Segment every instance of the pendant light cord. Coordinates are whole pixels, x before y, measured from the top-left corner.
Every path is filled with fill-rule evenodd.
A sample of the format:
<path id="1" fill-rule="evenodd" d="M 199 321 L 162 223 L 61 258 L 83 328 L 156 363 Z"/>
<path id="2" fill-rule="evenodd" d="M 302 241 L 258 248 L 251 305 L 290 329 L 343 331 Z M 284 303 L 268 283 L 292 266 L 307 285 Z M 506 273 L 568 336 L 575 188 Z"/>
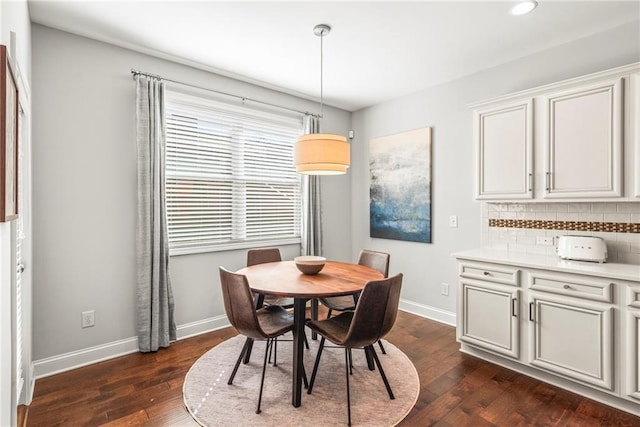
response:
<path id="1" fill-rule="evenodd" d="M 321 101 L 320 118 L 323 118 L 323 45 L 324 31 L 323 29 L 320 35 L 320 89 Z"/>
<path id="2" fill-rule="evenodd" d="M 314 27 L 314 34 L 320 38 L 320 113 L 318 117 L 318 121 L 317 132 L 320 133 L 320 122 L 324 115 L 324 45 L 323 47 L 324 39 L 323 41 L 324 36 L 329 34 L 331 30 L 331 26 L 324 24 L 319 24 Z"/>

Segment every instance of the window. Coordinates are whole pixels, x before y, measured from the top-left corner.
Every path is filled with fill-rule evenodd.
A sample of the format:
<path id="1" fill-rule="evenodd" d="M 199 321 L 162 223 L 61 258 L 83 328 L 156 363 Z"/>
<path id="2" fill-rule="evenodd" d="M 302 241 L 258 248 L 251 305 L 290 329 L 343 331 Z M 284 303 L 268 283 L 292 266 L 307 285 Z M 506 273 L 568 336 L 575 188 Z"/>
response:
<path id="1" fill-rule="evenodd" d="M 190 96 L 168 92 L 166 104 L 166 183 L 169 244 L 172 254 L 221 250 L 261 245 L 300 243 L 301 203 L 300 199 L 301 181 L 293 165 L 293 145 L 302 131 L 301 117 L 292 118 Z"/>

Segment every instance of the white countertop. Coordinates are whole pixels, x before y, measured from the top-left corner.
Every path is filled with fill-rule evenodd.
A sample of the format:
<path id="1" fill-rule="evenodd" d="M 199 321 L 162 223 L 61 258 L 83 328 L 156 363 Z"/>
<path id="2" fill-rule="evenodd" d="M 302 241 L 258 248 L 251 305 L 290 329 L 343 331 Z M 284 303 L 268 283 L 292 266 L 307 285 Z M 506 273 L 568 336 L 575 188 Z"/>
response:
<path id="1" fill-rule="evenodd" d="M 580 261 L 561 260 L 558 256 L 537 255 L 486 248 L 480 248 L 478 249 L 468 250 L 454 253 L 452 256 L 458 259 L 485 262 L 497 263 L 514 265 L 523 267 L 538 268 L 569 273 L 585 274 L 594 276 L 640 282 L 640 265 L 636 264 L 604 263 L 599 263 Z"/>

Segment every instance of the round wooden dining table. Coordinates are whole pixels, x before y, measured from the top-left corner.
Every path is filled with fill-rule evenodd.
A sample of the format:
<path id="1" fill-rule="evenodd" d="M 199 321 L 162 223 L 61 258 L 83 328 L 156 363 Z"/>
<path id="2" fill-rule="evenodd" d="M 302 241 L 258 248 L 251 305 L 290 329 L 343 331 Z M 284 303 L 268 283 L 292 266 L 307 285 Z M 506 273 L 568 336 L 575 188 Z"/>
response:
<path id="1" fill-rule="evenodd" d="M 356 264 L 328 261 L 320 273 L 313 275 L 306 275 L 300 272 L 295 265 L 294 260 L 270 263 L 259 264 L 239 269 L 237 273 L 245 275 L 252 291 L 259 293 L 294 298 L 294 306 L 292 400 L 293 406 L 299 407 L 301 403 L 303 368 L 304 336 L 306 304 L 309 299 L 337 296 L 350 295 L 361 291 L 367 281 L 384 279 L 383 274 L 372 268 Z M 316 311 L 312 316 L 318 316 Z"/>

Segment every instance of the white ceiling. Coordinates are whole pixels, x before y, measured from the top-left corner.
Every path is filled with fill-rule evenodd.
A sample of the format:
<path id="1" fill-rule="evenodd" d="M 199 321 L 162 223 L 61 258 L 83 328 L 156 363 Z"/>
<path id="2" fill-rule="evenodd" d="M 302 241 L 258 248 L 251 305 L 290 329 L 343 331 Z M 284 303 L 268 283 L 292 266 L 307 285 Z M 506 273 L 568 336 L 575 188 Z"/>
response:
<path id="1" fill-rule="evenodd" d="M 32 21 L 55 28 L 172 60 L 313 99 L 319 99 L 320 83 L 320 39 L 313 34 L 312 28 L 319 23 L 329 24 L 334 29 L 324 40 L 324 75 L 325 103 L 352 111 L 445 82 L 561 44 L 631 22 L 640 20 L 640 1 L 540 1 L 537 9 L 529 15 L 515 17 L 507 13 L 514 1 L 482 1 L 345 2 L 327 1 L 305 2 L 236 1 L 228 2 L 204 1 L 28 1 Z"/>

